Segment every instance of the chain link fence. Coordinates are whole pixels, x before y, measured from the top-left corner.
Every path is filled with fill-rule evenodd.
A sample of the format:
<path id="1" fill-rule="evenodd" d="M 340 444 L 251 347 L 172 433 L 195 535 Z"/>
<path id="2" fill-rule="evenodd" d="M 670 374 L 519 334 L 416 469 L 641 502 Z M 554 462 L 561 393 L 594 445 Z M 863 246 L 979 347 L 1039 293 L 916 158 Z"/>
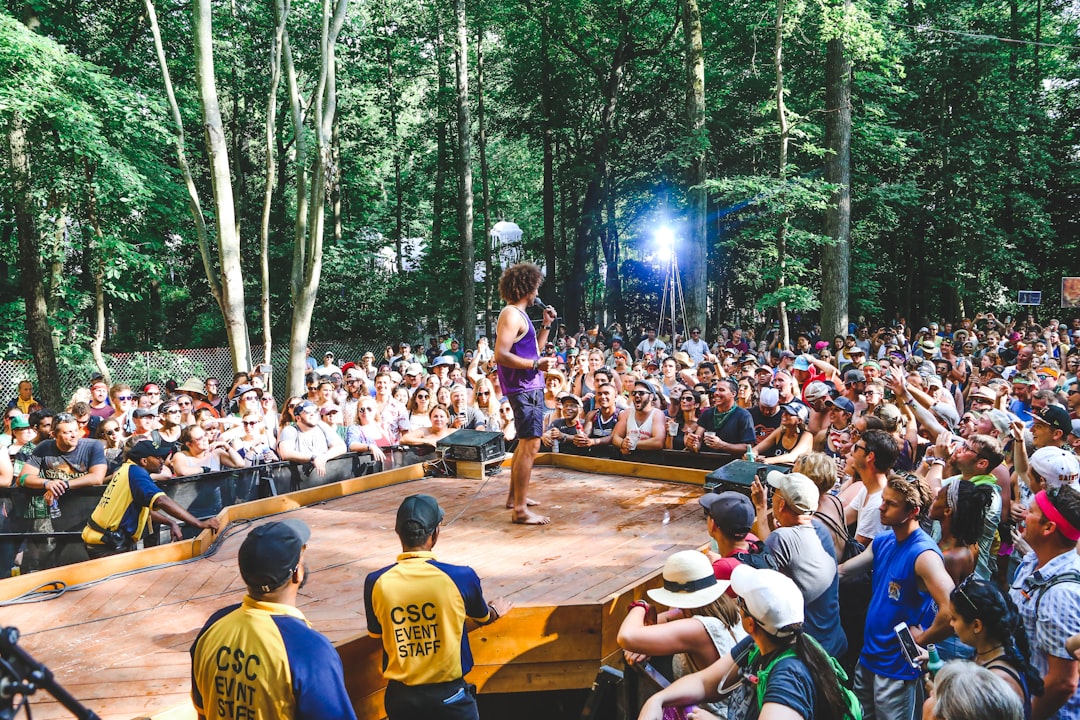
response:
<path id="1" fill-rule="evenodd" d="M 151 381 L 162 385 L 171 379 L 181 385 L 189 377 L 205 378 L 214 377 L 219 379 L 223 387 L 228 387 L 235 372 L 228 347 L 165 350 L 125 353 L 106 353 L 105 358 L 113 383 L 126 383 L 135 388 Z M 335 354 L 335 363 L 339 366 L 348 361 L 358 362 L 365 352 L 373 352 L 377 358 L 382 358 L 387 343 L 311 342 L 311 355 L 320 363 L 324 352 L 330 351 Z M 5 405 L 16 396 L 18 383 L 26 379 L 37 384 L 36 372 L 32 360 L 0 360 L 0 397 Z M 79 387 L 88 387 L 90 378 L 99 371 L 93 361 L 66 362 L 61 358 L 60 369 L 61 394 L 67 401 Z M 284 398 L 288 370 L 289 350 L 287 344 L 272 349 L 273 383 L 274 394 L 280 403 Z M 261 358 L 261 346 L 253 349 L 253 354 Z"/>

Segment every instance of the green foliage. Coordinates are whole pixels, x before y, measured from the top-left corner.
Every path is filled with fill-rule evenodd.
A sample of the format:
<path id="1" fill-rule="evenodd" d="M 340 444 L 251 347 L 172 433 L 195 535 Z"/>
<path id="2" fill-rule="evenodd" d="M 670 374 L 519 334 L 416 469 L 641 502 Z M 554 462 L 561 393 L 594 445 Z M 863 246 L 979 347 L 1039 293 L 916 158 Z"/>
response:
<path id="1" fill-rule="evenodd" d="M 710 324 L 760 316 L 781 301 L 812 316 L 819 294 L 824 209 L 834 188 L 822 182 L 825 46 L 841 38 L 853 63 L 851 315 L 928 317 L 1003 308 L 1017 289 L 1042 289 L 1047 305 L 1056 302 L 1059 282 L 1079 248 L 1080 101 L 1075 50 L 995 41 L 990 36 L 1035 40 L 1035 7 L 973 2 L 790 0 L 784 30 L 785 97 L 792 126 L 786 180 L 777 180 L 778 141 L 772 67 L 774 4 L 702 4 L 706 82 L 706 128 L 695 135 L 685 129 L 681 30 L 672 3 L 613 0 L 479 0 L 468 7 L 472 52 L 483 33 L 485 122 L 492 221 L 512 219 L 525 229 L 525 259 L 543 259 L 543 146 L 546 137 L 554 151 L 556 295 L 565 297 L 587 184 L 597 170 L 601 143 L 612 201 L 601 203 L 602 232 L 616 241 L 627 321 L 654 322 L 665 269 L 654 257 L 652 231 L 659 222 L 680 223 L 685 213 L 687 164 L 704 149 L 709 180 Z M 107 350 L 222 343 L 220 312 L 209 292 L 175 165 L 160 76 L 137 0 L 110 4 L 64 0 L 35 4 L 41 31 L 32 32 L 8 15 L 0 18 L 0 122 L 19 112 L 29 125 L 45 259 L 63 263 L 58 286 L 49 288 L 64 364 L 85 362 L 65 345 L 85 348 L 92 331 L 94 262 L 103 257 L 108 316 Z M 312 336 L 373 341 L 419 336 L 460 322 L 460 259 L 457 243 L 449 5 L 354 1 L 338 49 L 339 106 L 334 181 L 340 194 L 341 241 L 333 239 L 333 210 L 328 207 L 326 253 Z M 216 71 L 230 149 L 251 321 L 258 312 L 258 231 L 263 199 L 264 138 L 273 4 L 219 3 L 214 7 Z M 285 344 L 289 329 L 296 147 L 282 85 L 277 112 L 279 164 L 270 222 L 271 309 L 275 345 Z M 193 76 L 188 5 L 161 0 L 158 11 L 200 195 L 210 197 Z M 305 103 L 314 88 L 321 2 L 293 1 L 289 30 Z M 22 355 L 16 263 L 0 273 L 0 353 Z M 594 323 L 613 319 L 599 244 L 587 252 L 585 314 Z M 1043 4 L 1040 41 L 1074 46 L 1079 19 L 1060 3 Z M 403 238 L 420 238 L 419 271 L 399 273 L 382 258 Z M 617 52 L 626 56 L 607 138 L 600 127 Z M 474 166 L 477 259 L 484 257 L 479 157 Z M 786 257 L 777 257 L 777 229 L 786 226 Z M 60 242 L 49 234 L 61 217 L 68 221 Z M 0 235 L 5 256 L 14 258 L 14 241 Z M 451 81 L 439 95 L 439 68 Z M 446 129 L 443 155 L 436 139 Z"/>

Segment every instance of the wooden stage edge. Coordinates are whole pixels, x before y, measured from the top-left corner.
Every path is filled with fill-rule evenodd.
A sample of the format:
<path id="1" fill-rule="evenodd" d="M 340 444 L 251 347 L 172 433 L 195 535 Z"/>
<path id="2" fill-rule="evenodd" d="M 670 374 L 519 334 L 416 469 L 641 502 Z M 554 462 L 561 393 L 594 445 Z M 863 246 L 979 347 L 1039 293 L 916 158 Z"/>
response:
<path id="1" fill-rule="evenodd" d="M 654 560 L 629 582 L 592 598 L 553 605 L 522 603 L 512 613 L 489 626 L 472 628 L 469 635 L 476 664 L 467 677 L 484 693 L 499 693 L 582 689 L 590 687 L 601 664 L 618 661 L 617 632 L 630 602 L 644 597 L 646 590 L 661 585 L 659 558 L 671 550 L 653 544 Z M 0 601 L 14 599 L 37 589 L 46 580 L 71 587 L 140 568 L 186 560 L 205 554 L 212 544 L 211 532 L 205 531 L 192 540 L 77 564 L 0 581 Z M 423 478 L 423 466 L 415 465 L 224 508 L 218 517 L 223 528 L 230 522 L 249 520 Z M 359 718 L 383 718 L 384 682 L 381 677 L 381 644 L 364 633 L 337 639 L 335 644 L 346 668 L 346 683 Z M 537 456 L 536 466 L 620 477 L 703 486 L 707 471 L 547 453 Z M 168 707 L 148 707 L 137 716 L 168 720 L 188 720 L 196 717 L 190 702 Z M 701 512 L 688 507 L 671 525 L 697 522 Z M 704 539 L 705 531 L 690 533 L 690 545 Z M 694 500 L 684 492 L 682 501 L 688 505 Z M 681 548 L 689 547 L 684 537 Z"/>

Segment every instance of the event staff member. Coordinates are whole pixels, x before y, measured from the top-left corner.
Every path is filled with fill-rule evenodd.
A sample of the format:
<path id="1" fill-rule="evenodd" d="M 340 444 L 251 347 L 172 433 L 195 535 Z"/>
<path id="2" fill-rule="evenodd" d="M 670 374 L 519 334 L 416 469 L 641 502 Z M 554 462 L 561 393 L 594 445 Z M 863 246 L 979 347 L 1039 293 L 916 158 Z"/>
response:
<path id="1" fill-rule="evenodd" d="M 543 278 L 540 268 L 533 264 L 518 263 L 505 270 L 499 282 L 499 294 L 507 304 L 499 315 L 494 354 L 501 388 L 512 406 L 518 442 L 514 452 L 511 469 L 510 503 L 513 507 L 512 522 L 520 524 L 541 525 L 550 523 L 550 518 L 529 511 L 527 493 L 535 457 L 540 447 L 545 409 L 543 372 L 557 367 L 558 357 L 540 357 L 539 346 L 545 343 L 557 315 L 553 307 L 545 306 L 542 326 L 538 334 L 525 311 L 536 299 Z"/>
<path id="2" fill-rule="evenodd" d="M 295 607 L 298 592 L 308 578 L 304 555 L 312 531 L 299 519 L 266 523 L 251 530 L 238 550 L 239 571 L 248 589 L 241 603 L 213 613 L 192 644 L 192 698 L 200 720 L 223 720 L 256 719 L 355 720 L 356 716 L 344 686 L 343 669 L 339 655 L 328 639 L 312 628 L 300 610 Z"/>
<path id="3" fill-rule="evenodd" d="M 134 550 L 151 514 L 160 522 L 169 524 L 172 538 L 178 541 L 183 537 L 177 522 L 159 511 L 164 511 L 192 526 L 201 529 L 210 528 L 216 532 L 220 528 L 217 519 L 199 520 L 170 498 L 151 480 L 151 474 L 159 473 L 173 450 L 172 444 L 156 445 L 145 439 L 136 443 L 127 451 L 126 460 L 113 476 L 82 532 L 82 538 L 91 559 Z"/>
<path id="4" fill-rule="evenodd" d="M 439 537 L 439 526 L 444 514 L 433 496 L 419 494 L 406 497 L 397 511 L 396 528 L 403 550 L 396 563 L 369 574 L 365 579 L 364 600 L 369 636 L 381 638 L 383 646 L 383 675 L 388 681 L 385 697 L 385 709 L 389 720 L 412 718 L 466 720 L 479 718 L 474 687 L 462 678 L 472 669 L 472 658 L 465 627 L 466 617 L 485 625 L 495 621 L 513 606 L 506 600 L 485 601 L 479 578 L 472 568 L 438 562 L 431 551 Z"/>

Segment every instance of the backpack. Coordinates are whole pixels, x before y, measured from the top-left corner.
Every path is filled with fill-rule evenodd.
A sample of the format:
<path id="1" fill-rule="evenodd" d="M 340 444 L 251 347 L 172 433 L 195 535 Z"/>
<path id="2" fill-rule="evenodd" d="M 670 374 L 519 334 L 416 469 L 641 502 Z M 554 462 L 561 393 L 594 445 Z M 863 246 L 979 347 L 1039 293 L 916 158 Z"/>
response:
<path id="1" fill-rule="evenodd" d="M 1038 619 L 1040 606 L 1044 595 L 1053 586 L 1064 583 L 1080 583 L 1080 572 L 1071 570 L 1037 583 L 1031 583 L 1031 590 L 1037 594 L 1035 601 L 1035 614 L 1036 622 Z"/>
<path id="2" fill-rule="evenodd" d="M 829 658 L 836 678 L 846 700 L 847 710 L 844 716 L 847 720 L 862 720 L 862 707 L 855 693 L 847 687 L 848 676 L 837 660 L 824 651 L 813 637 L 805 636 Z M 775 656 L 764 668 L 758 670 L 753 674 L 756 678 L 756 699 L 758 710 L 762 707 L 766 693 L 768 677 L 775 666 L 780 661 L 796 655 L 795 649 L 790 647 Z M 760 657 L 760 650 L 754 645 L 748 656 L 747 669 Z"/>

